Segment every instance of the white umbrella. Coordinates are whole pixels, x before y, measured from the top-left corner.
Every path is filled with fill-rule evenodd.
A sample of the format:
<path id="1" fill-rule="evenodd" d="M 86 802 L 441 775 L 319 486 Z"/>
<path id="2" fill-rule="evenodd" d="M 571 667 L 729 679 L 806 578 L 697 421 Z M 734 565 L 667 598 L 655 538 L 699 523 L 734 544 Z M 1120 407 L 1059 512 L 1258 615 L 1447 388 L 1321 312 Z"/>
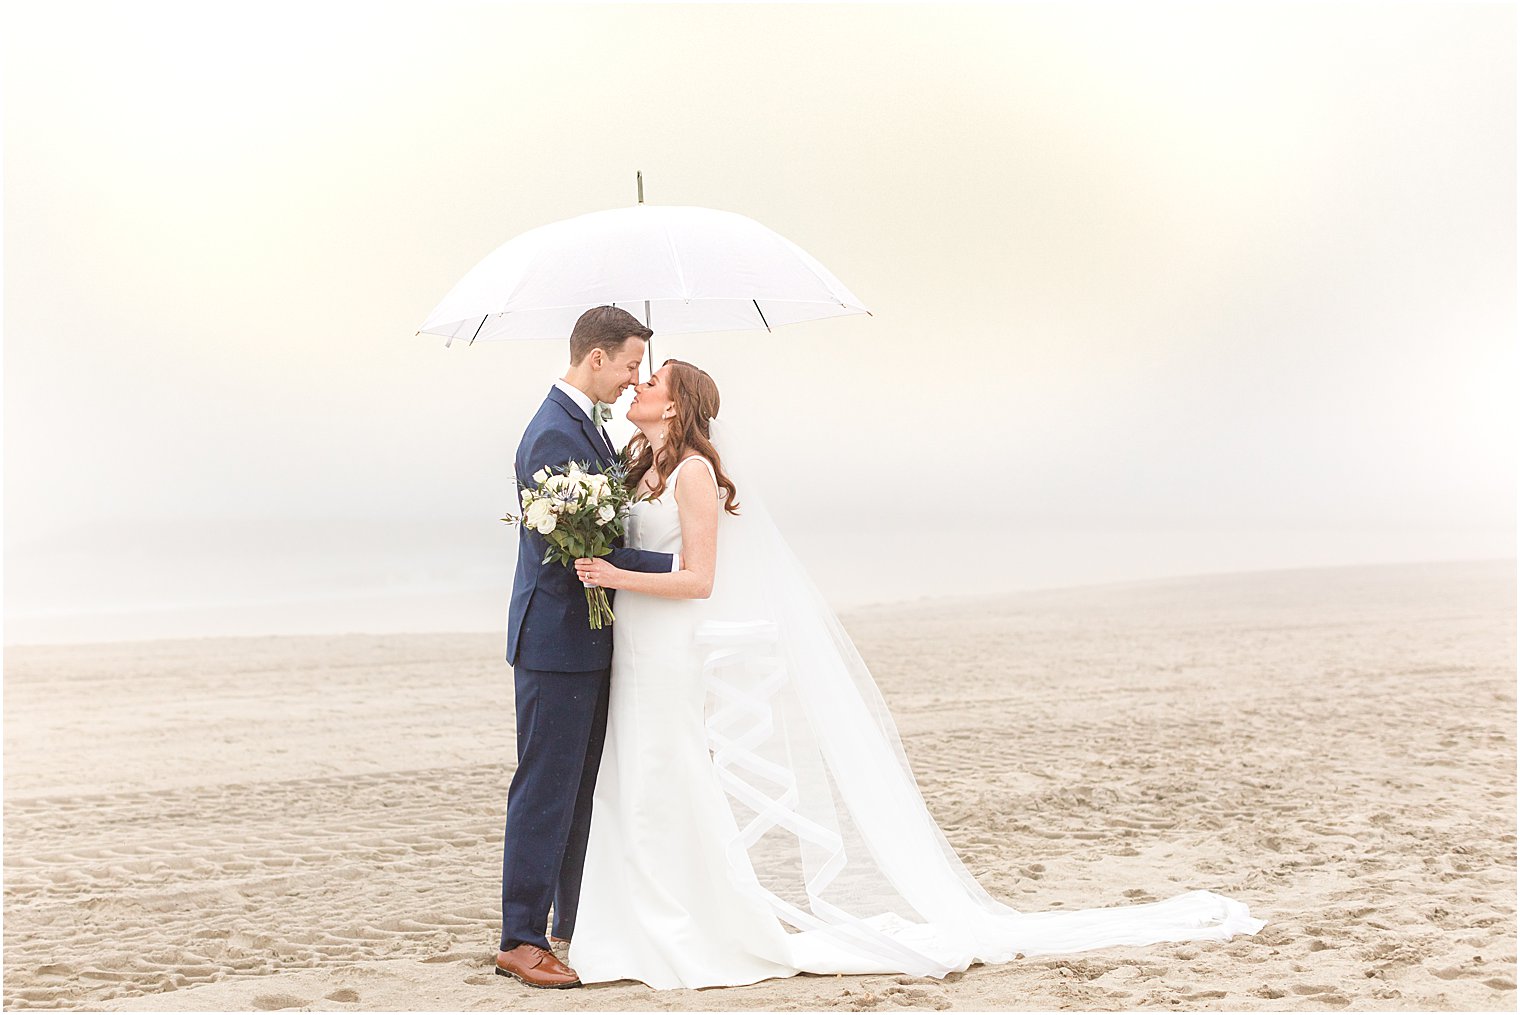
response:
<path id="1" fill-rule="evenodd" d="M 795 244 L 750 218 L 730 212 L 698 207 L 640 205 L 592 213 L 533 229 L 503 244 L 463 277 L 429 316 L 419 332 L 466 340 L 567 339 L 577 318 L 588 308 L 611 303 L 629 310 L 662 334 L 757 329 L 870 311 L 827 268 Z"/>

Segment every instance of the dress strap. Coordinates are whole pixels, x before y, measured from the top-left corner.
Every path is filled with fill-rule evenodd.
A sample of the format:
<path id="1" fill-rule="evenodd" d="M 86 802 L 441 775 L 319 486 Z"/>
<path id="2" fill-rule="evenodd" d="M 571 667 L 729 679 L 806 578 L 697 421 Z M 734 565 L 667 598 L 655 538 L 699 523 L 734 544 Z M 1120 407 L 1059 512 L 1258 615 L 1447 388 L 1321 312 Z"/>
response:
<path id="1" fill-rule="evenodd" d="M 714 485 L 718 485 L 716 474 L 711 462 L 701 455 L 691 455 L 684 459 L 673 469 L 667 482 L 668 488 L 674 490 L 675 483 L 678 473 L 686 463 L 695 459 L 703 462 L 713 479 Z M 722 497 L 722 492 L 720 488 L 718 496 Z"/>

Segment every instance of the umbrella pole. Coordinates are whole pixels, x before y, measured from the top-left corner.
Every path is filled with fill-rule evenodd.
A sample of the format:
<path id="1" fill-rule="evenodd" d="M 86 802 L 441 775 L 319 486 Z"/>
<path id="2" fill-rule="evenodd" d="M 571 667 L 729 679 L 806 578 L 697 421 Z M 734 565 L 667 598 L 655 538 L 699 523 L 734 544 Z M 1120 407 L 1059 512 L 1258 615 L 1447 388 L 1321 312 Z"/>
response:
<path id="1" fill-rule="evenodd" d="M 642 171 L 636 171 L 637 199 L 639 205 L 644 204 L 644 197 L 642 175 Z M 652 334 L 647 344 L 650 367 L 650 375 L 652 376 L 655 370 L 653 349 Z M 651 328 L 650 321 L 650 302 L 645 300 L 645 328 Z"/>

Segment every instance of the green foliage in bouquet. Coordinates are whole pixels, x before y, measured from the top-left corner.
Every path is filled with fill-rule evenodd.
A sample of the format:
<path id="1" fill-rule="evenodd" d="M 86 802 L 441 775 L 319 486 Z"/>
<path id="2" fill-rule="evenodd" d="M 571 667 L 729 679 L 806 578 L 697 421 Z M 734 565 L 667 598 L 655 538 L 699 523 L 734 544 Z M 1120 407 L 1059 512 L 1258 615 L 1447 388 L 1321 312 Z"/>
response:
<path id="1" fill-rule="evenodd" d="M 555 561 L 571 567 L 578 558 L 607 556 L 616 540 L 625 534 L 628 515 L 633 498 L 626 484 L 627 466 L 622 460 L 601 473 L 592 471 L 589 464 L 571 461 L 564 466 L 540 469 L 532 478 L 534 484 L 520 484 L 521 516 L 508 514 L 501 519 L 510 524 L 520 524 L 536 532 L 549 544 L 542 563 Z M 600 629 L 615 619 L 604 589 L 599 587 L 585 588 L 590 629 Z"/>

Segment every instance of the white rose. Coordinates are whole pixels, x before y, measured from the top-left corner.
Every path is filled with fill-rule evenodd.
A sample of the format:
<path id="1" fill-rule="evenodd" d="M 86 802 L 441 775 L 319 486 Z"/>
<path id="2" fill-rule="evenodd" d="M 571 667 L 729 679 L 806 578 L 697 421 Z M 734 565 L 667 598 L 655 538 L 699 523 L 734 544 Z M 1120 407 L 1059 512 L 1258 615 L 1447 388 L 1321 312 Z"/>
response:
<path id="1" fill-rule="evenodd" d="M 534 473 L 532 478 L 535 484 L 542 485 L 550 474 L 548 468 L 544 467 Z"/>
<path id="2" fill-rule="evenodd" d="M 536 500 L 527 507 L 525 513 L 526 524 L 531 527 L 543 531 L 552 531 L 552 523 L 555 516 L 552 502 L 545 500 Z M 551 523 L 551 528 L 547 530 L 542 530 L 541 526 L 547 518 Z"/>
<path id="3" fill-rule="evenodd" d="M 597 512 L 597 518 L 599 522 L 605 524 L 612 521 L 616 513 L 615 508 L 611 505 L 602 505 Z"/>
<path id="4" fill-rule="evenodd" d="M 552 493 L 568 489 L 570 481 L 567 476 L 561 474 L 557 474 L 548 477 L 543 483 L 544 492 Z"/>
<path id="5" fill-rule="evenodd" d="M 551 513 L 534 527 L 540 534 L 545 535 L 552 533 L 555 529 L 557 525 L 557 517 Z"/>

